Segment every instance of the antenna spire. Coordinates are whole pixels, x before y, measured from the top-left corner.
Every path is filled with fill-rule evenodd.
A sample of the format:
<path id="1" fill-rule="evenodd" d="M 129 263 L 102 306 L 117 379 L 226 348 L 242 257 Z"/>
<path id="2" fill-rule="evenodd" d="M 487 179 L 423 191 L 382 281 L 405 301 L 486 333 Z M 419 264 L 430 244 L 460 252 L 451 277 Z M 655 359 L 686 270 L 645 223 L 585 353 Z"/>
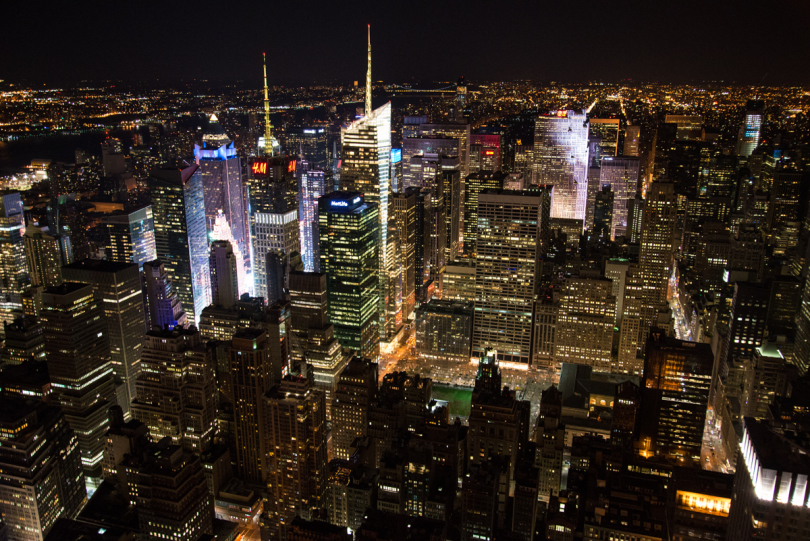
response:
<path id="1" fill-rule="evenodd" d="M 370 115 L 372 110 L 371 99 L 371 53 L 370 30 L 370 23 L 368 26 L 368 64 L 366 80 L 365 107 L 365 114 L 366 116 Z"/>
<path id="2" fill-rule="evenodd" d="M 264 90 L 264 105 L 265 127 L 265 134 L 264 147 L 265 155 L 269 156 L 273 156 L 272 139 L 272 125 L 270 122 L 269 101 L 268 92 L 266 66 L 266 53 L 263 53 Z"/>

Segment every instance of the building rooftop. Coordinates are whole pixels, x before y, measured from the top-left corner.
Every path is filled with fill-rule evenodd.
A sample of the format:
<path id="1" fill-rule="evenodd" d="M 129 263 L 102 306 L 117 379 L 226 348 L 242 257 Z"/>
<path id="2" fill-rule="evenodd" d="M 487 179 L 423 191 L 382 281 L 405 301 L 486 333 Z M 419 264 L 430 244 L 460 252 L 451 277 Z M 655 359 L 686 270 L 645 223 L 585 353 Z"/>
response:
<path id="1" fill-rule="evenodd" d="M 790 440 L 787 436 L 779 434 L 766 425 L 751 418 L 745 417 L 744 422 L 744 429 L 748 436 L 760 466 L 765 469 L 810 475 L 810 450 Z"/>
<path id="2" fill-rule="evenodd" d="M 84 270 L 96 272 L 115 273 L 127 270 L 133 267 L 137 269 L 137 264 L 133 263 L 116 262 L 112 261 L 95 259 L 91 259 L 87 258 L 67 265 L 63 267 L 64 269 L 77 270 Z"/>

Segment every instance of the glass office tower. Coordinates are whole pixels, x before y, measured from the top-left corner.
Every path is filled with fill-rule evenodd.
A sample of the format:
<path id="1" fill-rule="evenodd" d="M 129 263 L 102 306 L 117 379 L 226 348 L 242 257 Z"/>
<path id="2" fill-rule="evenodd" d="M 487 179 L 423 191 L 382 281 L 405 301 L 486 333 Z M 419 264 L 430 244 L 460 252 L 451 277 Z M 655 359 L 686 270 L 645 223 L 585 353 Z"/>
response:
<path id="1" fill-rule="evenodd" d="M 387 103 L 366 116 L 354 122 L 348 127 L 342 130 L 342 157 L 343 163 L 340 175 L 341 191 L 357 192 L 362 193 L 366 202 L 377 206 L 378 210 L 380 239 L 378 244 L 379 282 L 380 289 L 378 314 L 380 319 L 380 338 L 385 339 L 396 332 L 395 318 L 390 317 L 394 311 L 388 306 L 396 304 L 396 294 L 393 285 L 399 281 L 397 273 L 400 266 L 394 264 L 395 252 L 389 244 L 388 226 L 389 222 L 391 185 L 390 177 L 391 123 L 391 104 Z"/>
<path id="2" fill-rule="evenodd" d="M 211 303 L 211 298 L 208 243 L 202 173 L 196 164 L 184 169 L 170 168 L 152 170 L 149 182 L 151 192 L 157 256 L 163 262 L 191 324 L 197 324 L 203 309 Z"/>
<path id="3" fill-rule="evenodd" d="M 320 272 L 327 275 L 328 322 L 335 326 L 335 335 L 344 347 L 356 349 L 358 356 L 376 358 L 379 352 L 379 315 L 380 305 L 378 248 L 380 235 L 379 212 L 377 204 L 365 202 L 363 193 L 353 192 L 334 192 L 319 199 Z"/>
<path id="4" fill-rule="evenodd" d="M 105 246 L 105 253 L 107 260 L 117 262 L 129 262 L 136 263 L 141 271 L 144 263 L 156 259 L 156 253 L 152 207 L 148 205 L 137 210 L 113 214 L 102 218 L 102 225 L 106 233 Z"/>

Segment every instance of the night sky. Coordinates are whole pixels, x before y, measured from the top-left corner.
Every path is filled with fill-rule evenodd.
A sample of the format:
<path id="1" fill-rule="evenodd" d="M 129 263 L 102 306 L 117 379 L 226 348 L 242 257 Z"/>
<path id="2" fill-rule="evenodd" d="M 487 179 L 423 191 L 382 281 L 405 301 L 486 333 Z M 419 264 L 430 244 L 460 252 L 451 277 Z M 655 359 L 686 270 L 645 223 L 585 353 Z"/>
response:
<path id="1" fill-rule="evenodd" d="M 672 82 L 719 80 L 771 84 L 810 82 L 810 3 L 806 0 L 705 0 L 701 1 L 567 0 L 548 1 L 378 0 L 373 2 L 284 0 L 242 1 L 6 0 L 2 9 L 3 29 L 0 33 L 0 80 L 41 84 L 66 84 L 83 80 L 120 79 L 131 81 L 195 79 L 236 80 L 254 79 L 261 85 L 261 51 L 268 51 L 270 85 L 365 79 L 365 25 L 372 23 L 373 79 L 397 82 L 409 80 L 454 80 L 462 74 L 471 80 L 616 81 L 627 79 Z"/>

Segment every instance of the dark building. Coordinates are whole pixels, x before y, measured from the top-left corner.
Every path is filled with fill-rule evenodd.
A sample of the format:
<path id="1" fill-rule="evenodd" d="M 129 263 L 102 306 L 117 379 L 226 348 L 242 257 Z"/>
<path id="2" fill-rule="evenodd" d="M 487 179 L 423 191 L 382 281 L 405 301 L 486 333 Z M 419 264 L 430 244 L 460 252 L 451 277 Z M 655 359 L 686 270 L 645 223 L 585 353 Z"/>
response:
<path id="1" fill-rule="evenodd" d="M 54 527 L 57 519 L 73 517 L 86 502 L 85 482 L 77 439 L 60 409 L 35 401 L 19 399 L 1 398 L 0 403 L 0 468 L 3 474 L 0 478 L 0 508 L 9 540 L 42 540 Z"/>
<path id="2" fill-rule="evenodd" d="M 734 475 L 699 469 L 681 467 L 674 470 L 669 490 L 669 498 L 667 506 L 670 536 L 671 541 L 689 541 L 696 538 L 712 541 L 722 541 L 727 539 L 728 519 L 731 508 L 734 479 Z"/>
<path id="3" fill-rule="evenodd" d="M 209 492 L 200 458 L 196 455 L 183 451 L 182 447 L 169 444 L 164 440 L 144 453 L 143 458 L 131 457 L 125 464 L 126 469 L 131 472 L 130 489 L 137 503 L 141 534 L 150 541 L 155 541 L 169 537 L 183 541 L 196 541 L 204 534 L 213 534 L 213 499 Z"/>
<path id="4" fill-rule="evenodd" d="M 369 409 L 372 403 L 376 401 L 378 392 L 378 365 L 368 360 L 355 357 L 351 359 L 339 377 L 332 410 L 333 442 L 333 453 L 336 458 L 346 460 L 350 459 L 350 448 L 355 439 L 363 437 L 367 434 L 369 418 Z"/>
<path id="5" fill-rule="evenodd" d="M 713 360 L 712 348 L 707 344 L 681 341 L 666 336 L 661 329 L 653 328 L 650 332 L 645 356 L 638 438 L 639 453 L 645 456 L 663 456 L 687 460 L 700 460 Z"/>

